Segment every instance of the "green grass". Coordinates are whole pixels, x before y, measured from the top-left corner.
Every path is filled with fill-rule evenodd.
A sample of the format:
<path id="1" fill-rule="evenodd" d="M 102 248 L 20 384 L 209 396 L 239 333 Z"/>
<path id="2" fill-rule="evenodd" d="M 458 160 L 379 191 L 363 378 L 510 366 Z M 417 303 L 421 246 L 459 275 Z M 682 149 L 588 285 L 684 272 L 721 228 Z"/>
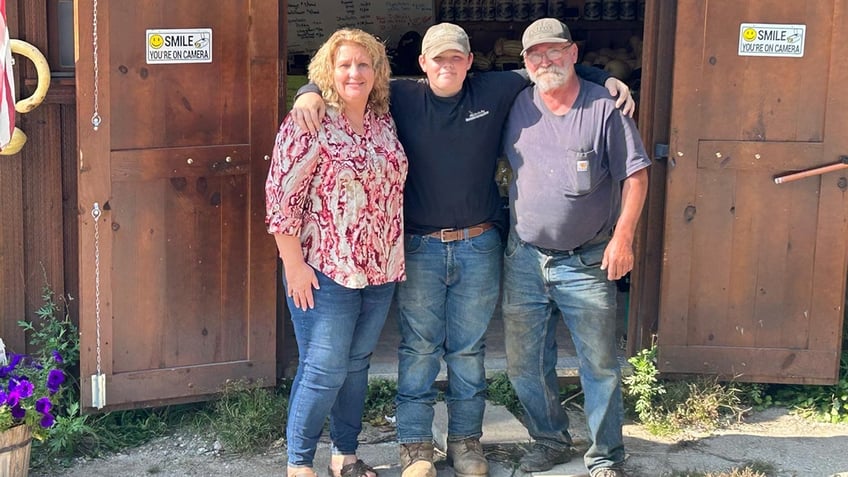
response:
<path id="1" fill-rule="evenodd" d="M 262 383 L 251 383 L 240 381 L 227 384 L 218 399 L 210 403 L 209 410 L 202 415 L 198 422 L 208 421 L 227 453 L 247 453 L 266 448 L 274 441 L 284 436 L 288 398 L 288 386 L 271 389 L 262 387 Z"/>

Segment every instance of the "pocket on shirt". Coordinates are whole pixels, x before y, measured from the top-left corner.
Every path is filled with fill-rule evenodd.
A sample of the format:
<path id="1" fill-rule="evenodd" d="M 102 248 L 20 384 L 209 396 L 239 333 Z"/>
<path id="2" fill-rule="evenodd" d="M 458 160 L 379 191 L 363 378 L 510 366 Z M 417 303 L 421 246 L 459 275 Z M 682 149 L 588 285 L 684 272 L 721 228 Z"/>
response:
<path id="1" fill-rule="evenodd" d="M 563 182 L 564 194 L 567 196 L 578 196 L 585 195 L 592 191 L 606 174 L 602 169 L 596 150 L 582 151 L 567 149 L 564 156 L 565 167 L 563 174 Z"/>

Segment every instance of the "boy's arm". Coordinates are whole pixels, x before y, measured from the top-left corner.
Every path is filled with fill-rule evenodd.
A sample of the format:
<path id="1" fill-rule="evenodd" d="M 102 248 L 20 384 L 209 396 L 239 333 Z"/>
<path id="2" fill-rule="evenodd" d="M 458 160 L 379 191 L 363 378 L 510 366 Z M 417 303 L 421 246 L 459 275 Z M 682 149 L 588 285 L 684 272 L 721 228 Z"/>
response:
<path id="1" fill-rule="evenodd" d="M 298 89 L 294 97 L 295 101 L 290 112 L 292 118 L 300 129 L 314 134 L 319 130 L 321 123 L 326 111 L 326 106 L 322 97 L 320 89 L 313 83 L 310 82 Z"/>
<path id="2" fill-rule="evenodd" d="M 576 74 L 586 80 L 606 87 L 612 96 L 617 98 L 616 103 L 616 107 L 621 109 L 625 115 L 632 117 L 635 111 L 635 101 L 632 97 L 629 87 L 623 82 L 614 77 L 606 71 L 596 67 L 579 64 L 574 64 Z"/>

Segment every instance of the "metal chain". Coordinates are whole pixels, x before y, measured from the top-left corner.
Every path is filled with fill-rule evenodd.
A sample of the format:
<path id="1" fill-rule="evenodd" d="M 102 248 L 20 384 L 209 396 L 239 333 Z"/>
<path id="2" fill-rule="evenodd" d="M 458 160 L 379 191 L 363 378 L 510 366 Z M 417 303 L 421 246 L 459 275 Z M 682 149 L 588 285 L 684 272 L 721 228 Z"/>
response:
<path id="1" fill-rule="evenodd" d="M 97 375 L 102 374 L 101 369 L 101 319 L 100 296 L 100 268 L 99 245 L 99 218 L 101 214 L 99 203 L 95 202 L 92 211 L 92 216 L 94 219 L 94 238 L 95 260 L 95 306 L 96 328 L 96 363 Z"/>
<path id="2" fill-rule="evenodd" d="M 99 114 L 99 73 L 98 50 L 98 29 L 97 18 L 98 0 L 93 0 L 93 83 L 94 111 L 91 120 L 94 131 L 97 131 L 101 122 L 101 118 Z"/>

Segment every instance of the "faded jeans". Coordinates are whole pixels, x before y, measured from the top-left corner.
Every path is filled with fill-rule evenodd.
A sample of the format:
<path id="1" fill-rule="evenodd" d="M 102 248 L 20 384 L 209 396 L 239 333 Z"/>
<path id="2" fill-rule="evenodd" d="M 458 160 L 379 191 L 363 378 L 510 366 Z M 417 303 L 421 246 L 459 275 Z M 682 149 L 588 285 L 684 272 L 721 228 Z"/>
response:
<path id="1" fill-rule="evenodd" d="M 328 415 L 330 419 L 330 437 L 333 443 L 332 453 L 337 454 L 356 454 L 367 388 L 370 359 L 386 319 L 395 287 L 395 282 L 353 290 L 338 284 L 322 273 L 315 271 L 321 288 L 313 291 L 315 307 L 304 311 L 295 307 L 290 297 L 288 301 L 299 352 L 298 368 L 291 391 L 287 427 L 287 449 L 288 465 L 295 467 L 312 466 L 317 444 Z"/>
<path id="2" fill-rule="evenodd" d="M 407 281 L 399 284 L 397 294 L 401 340 L 398 357 L 397 432 L 399 444 L 430 442 L 433 438 L 432 427 L 437 390 L 434 384 L 443 358 L 447 366 L 448 383 L 445 395 L 448 413 L 448 439 L 452 440 L 481 437 L 486 388 L 484 361 L 485 346 L 484 336 L 498 301 L 503 248 L 499 230 L 493 228 L 474 238 L 445 243 L 436 238 L 419 235 L 405 235 Z"/>
<path id="3" fill-rule="evenodd" d="M 521 241 L 513 230 L 505 247 L 503 315 L 509 378 L 524 408 L 529 433 L 538 443 L 560 450 L 570 447 L 572 441 L 568 430 L 569 420 L 560 403 L 556 371 L 557 347 L 555 333 L 559 310 L 571 334 L 579 361 L 579 375 L 585 398 L 584 408 L 592 444 L 583 458 L 588 469 L 621 465 L 625 458 L 622 434 L 623 414 L 620 368 L 616 355 L 616 290 L 614 281 L 609 281 L 600 266 L 607 241 L 581 247 L 571 253 L 543 250 Z"/>

